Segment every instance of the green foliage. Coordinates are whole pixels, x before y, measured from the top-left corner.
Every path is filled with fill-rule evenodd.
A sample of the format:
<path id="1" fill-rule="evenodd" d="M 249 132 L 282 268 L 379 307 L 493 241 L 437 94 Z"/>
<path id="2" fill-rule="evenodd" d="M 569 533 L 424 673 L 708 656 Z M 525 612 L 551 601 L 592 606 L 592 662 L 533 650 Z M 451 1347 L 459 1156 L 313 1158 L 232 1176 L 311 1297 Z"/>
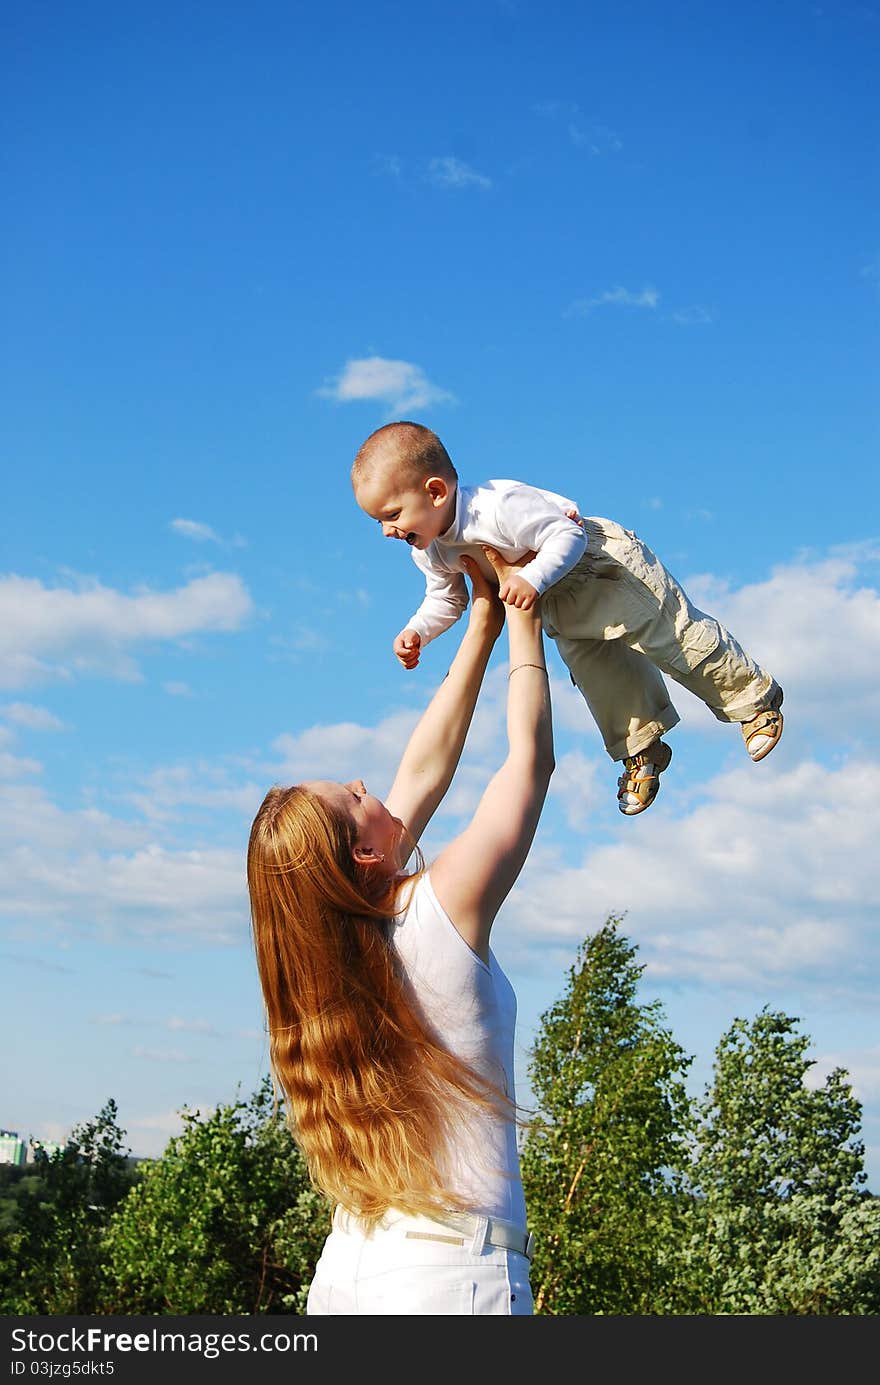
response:
<path id="1" fill-rule="evenodd" d="M 316 1258 L 329 1228 L 329 1213 L 323 1198 L 311 1187 L 303 1160 L 280 1113 L 275 1111 L 269 1078 L 248 1101 L 220 1107 L 206 1119 L 184 1112 L 185 1132 L 171 1141 L 161 1159 L 149 1167 L 143 1179 L 112 1220 L 105 1240 L 106 1286 L 102 1311 L 125 1314 L 223 1314 L 302 1313 Z"/>
<path id="2" fill-rule="evenodd" d="M 0 1244 L 4 1235 L 23 1225 L 28 1206 L 38 1195 L 42 1186 L 42 1180 L 32 1165 L 26 1166 L 0 1165 Z"/>
<path id="3" fill-rule="evenodd" d="M 750 1023 L 737 1019 L 716 1048 L 713 1078 L 701 1103 L 688 1099 L 683 1078 L 691 1061 L 668 1033 L 659 1004 L 637 1000 L 643 969 L 614 917 L 580 947 L 562 996 L 543 1016 L 529 1064 L 537 1108 L 522 1150 L 523 1180 L 537 1248 L 531 1271 L 537 1312 L 552 1315 L 876 1315 L 880 1310 L 880 1200 L 865 1192 L 860 1106 L 842 1069 L 833 1071 L 822 1084 L 807 1085 L 809 1041 L 792 1017 L 764 1010 Z M 0 1177 L 0 1314 L 302 1314 L 317 1257 L 329 1228 L 329 1207 L 310 1182 L 304 1161 L 274 1100 L 268 1076 L 250 1099 L 219 1107 L 206 1118 L 184 1111 L 184 1129 L 159 1159 L 131 1168 L 113 1102 L 73 1133 L 64 1150 Z"/>
<path id="4" fill-rule="evenodd" d="M 642 969 L 613 918 L 581 948 L 561 999 L 543 1016 L 529 1069 L 539 1111 L 521 1153 L 529 1217 L 538 1244 L 531 1272 L 537 1312 L 554 1314 L 873 1315 L 880 1311 L 880 1200 L 865 1192 L 860 1106 L 842 1069 L 833 1071 L 822 1085 L 807 1085 L 809 1038 L 796 1032 L 796 1019 L 764 1009 L 750 1024 L 738 1019 L 716 1048 L 713 1080 L 702 1103 L 688 1101 L 681 1078 L 689 1062 L 663 1026 L 659 1006 L 636 1002 Z"/>
<path id="5" fill-rule="evenodd" d="M 690 1105 L 682 1078 L 691 1061 L 662 1025 L 659 1004 L 637 1004 L 636 993 L 643 967 L 634 963 L 634 950 L 618 932 L 619 919 L 613 918 L 580 948 L 563 997 L 543 1015 L 531 1056 L 530 1071 L 537 1110 L 522 1151 L 522 1167 L 530 1224 L 538 1243 L 531 1276 L 538 1314 L 649 1314 L 666 1278 L 674 1272 L 668 1251 L 678 1202 L 671 1175 L 689 1131 Z"/>
<path id="6" fill-rule="evenodd" d="M 39 1153 L 32 1173 L 19 1184 L 15 1214 L 6 1216 L 0 1235 L 0 1311 L 7 1314 L 91 1314 L 98 1310 L 102 1277 L 101 1237 L 115 1207 L 126 1195 L 137 1177 L 123 1148 L 123 1133 L 117 1125 L 117 1106 L 111 1098 L 95 1120 L 76 1127 L 63 1149 L 48 1156 Z"/>
<path id="7" fill-rule="evenodd" d="M 133 1169 L 123 1150 L 114 1101 L 109 1101 L 96 1120 L 75 1129 L 63 1152 L 40 1157 L 28 1176 L 9 1184 L 0 1231 L 0 1313 L 15 1314 L 301 1313 L 317 1256 L 330 1225 L 327 1205 L 309 1183 L 304 1163 L 274 1102 L 268 1077 L 249 1101 L 220 1107 L 206 1119 L 184 1112 L 185 1132 L 170 1142 L 162 1158 Z"/>
<path id="8" fill-rule="evenodd" d="M 681 1238 L 679 1286 L 663 1311 L 720 1314 L 876 1314 L 880 1309 L 880 1201 L 862 1191 L 864 1146 L 858 1138 L 862 1110 L 842 1069 L 833 1070 L 823 1085 L 810 1089 L 803 1080 L 812 1063 L 805 1056 L 809 1039 L 795 1032 L 796 1019 L 764 1009 L 750 1024 L 737 1019 L 717 1047 L 713 1082 L 700 1109 L 700 1127 L 689 1175 L 690 1213 Z"/>

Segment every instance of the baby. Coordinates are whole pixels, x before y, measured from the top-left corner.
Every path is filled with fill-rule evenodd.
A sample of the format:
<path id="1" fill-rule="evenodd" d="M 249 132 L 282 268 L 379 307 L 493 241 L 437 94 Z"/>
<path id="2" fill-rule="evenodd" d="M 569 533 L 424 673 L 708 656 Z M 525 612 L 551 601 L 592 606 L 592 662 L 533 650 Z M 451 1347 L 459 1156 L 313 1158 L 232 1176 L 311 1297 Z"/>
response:
<path id="1" fill-rule="evenodd" d="M 514 480 L 491 480 L 465 487 L 439 437 L 423 425 L 401 420 L 376 429 L 359 448 L 350 473 L 356 501 L 365 513 L 380 523 L 385 536 L 405 540 L 425 580 L 425 598 L 394 640 L 394 652 L 405 669 L 418 665 L 421 648 L 455 623 L 469 604 L 460 558 L 468 554 L 495 580 L 481 545 L 493 546 L 509 562 L 534 555 L 500 586 L 500 599 L 523 609 L 541 599 L 542 628 L 555 642 L 598 727 L 610 758 L 624 762 L 616 799 L 621 812 L 631 817 L 652 805 L 673 751 L 660 737 L 681 720 L 670 700 L 664 674 L 700 698 L 720 721 L 740 724 L 747 752 L 754 762 L 767 757 L 782 735 L 782 689 L 717 620 L 697 609 L 657 557 L 637 536 L 609 519 L 580 517 L 577 504 L 561 495 Z"/>

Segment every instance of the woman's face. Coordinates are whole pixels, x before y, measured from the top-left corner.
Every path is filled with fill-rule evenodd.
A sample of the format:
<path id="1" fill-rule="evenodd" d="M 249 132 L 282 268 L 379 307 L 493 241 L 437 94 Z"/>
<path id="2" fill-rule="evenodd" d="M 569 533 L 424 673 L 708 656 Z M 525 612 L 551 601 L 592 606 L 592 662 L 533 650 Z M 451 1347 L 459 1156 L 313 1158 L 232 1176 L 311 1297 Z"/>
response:
<path id="1" fill-rule="evenodd" d="M 332 809 L 351 819 L 355 829 L 355 851 L 363 854 L 359 859 L 373 860 L 390 875 L 400 867 L 400 848 L 404 833 L 402 822 L 391 815 L 382 801 L 369 793 L 361 779 L 342 783 L 331 781 L 313 781 L 305 783 L 302 787 L 315 794 Z"/>

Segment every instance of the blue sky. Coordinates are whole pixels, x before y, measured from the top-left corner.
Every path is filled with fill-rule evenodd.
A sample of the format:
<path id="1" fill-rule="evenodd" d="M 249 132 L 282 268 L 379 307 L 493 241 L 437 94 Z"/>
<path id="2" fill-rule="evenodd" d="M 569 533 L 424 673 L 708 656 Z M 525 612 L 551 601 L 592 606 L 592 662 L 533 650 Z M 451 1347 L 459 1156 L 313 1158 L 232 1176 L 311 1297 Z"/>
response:
<path id="1" fill-rule="evenodd" d="M 880 633 L 877 374 L 880 279 L 876 81 L 880 10 L 875 4 L 537 3 L 167 5 L 158 4 L 26 5 L 7 18 L 2 72 L 3 180 L 0 632 L 0 946 L 7 1061 L 0 1125 L 55 1140 L 114 1097 L 133 1152 L 159 1155 L 185 1107 L 203 1109 L 255 1088 L 268 1065 L 243 881 L 246 832 L 272 782 L 363 775 L 373 792 L 385 792 L 408 730 L 448 666 L 460 629 L 431 644 L 413 674 L 396 665 L 390 643 L 421 594 L 415 565 L 354 506 L 347 472 L 360 441 L 388 418 L 413 417 L 438 430 L 465 480 L 512 475 L 575 497 L 583 510 L 632 527 L 785 686 L 786 736 L 769 761 L 751 766 L 738 736 L 681 691 L 672 765 L 652 811 L 629 821 L 617 813 L 615 767 L 551 645 L 558 768 L 531 859 L 496 924 L 493 946 L 519 992 L 521 1094 L 534 1025 L 562 990 L 579 943 L 614 912 L 645 966 L 641 998 L 661 1000 L 700 1093 L 723 1031 L 766 1006 L 799 1017 L 817 1078 L 845 1066 L 863 1105 L 870 1187 L 880 1192 L 880 963 L 876 850 Z M 429 856 L 462 825 L 503 751 L 504 648 L 498 646 L 456 787 L 424 843 Z"/>

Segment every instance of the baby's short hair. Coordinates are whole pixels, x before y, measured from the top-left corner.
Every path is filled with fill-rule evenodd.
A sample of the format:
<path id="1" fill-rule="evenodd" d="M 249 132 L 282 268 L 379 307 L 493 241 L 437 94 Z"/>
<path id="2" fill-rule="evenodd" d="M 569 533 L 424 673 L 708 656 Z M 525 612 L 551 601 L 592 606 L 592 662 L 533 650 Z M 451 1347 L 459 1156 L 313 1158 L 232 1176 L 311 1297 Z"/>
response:
<path id="1" fill-rule="evenodd" d="M 392 468 L 399 479 L 415 483 L 430 476 L 439 476 L 451 483 L 458 481 L 457 472 L 441 440 L 433 431 L 422 425 L 406 420 L 386 424 L 372 432 L 358 450 L 351 471 L 352 486 L 356 489 L 386 467 Z"/>

